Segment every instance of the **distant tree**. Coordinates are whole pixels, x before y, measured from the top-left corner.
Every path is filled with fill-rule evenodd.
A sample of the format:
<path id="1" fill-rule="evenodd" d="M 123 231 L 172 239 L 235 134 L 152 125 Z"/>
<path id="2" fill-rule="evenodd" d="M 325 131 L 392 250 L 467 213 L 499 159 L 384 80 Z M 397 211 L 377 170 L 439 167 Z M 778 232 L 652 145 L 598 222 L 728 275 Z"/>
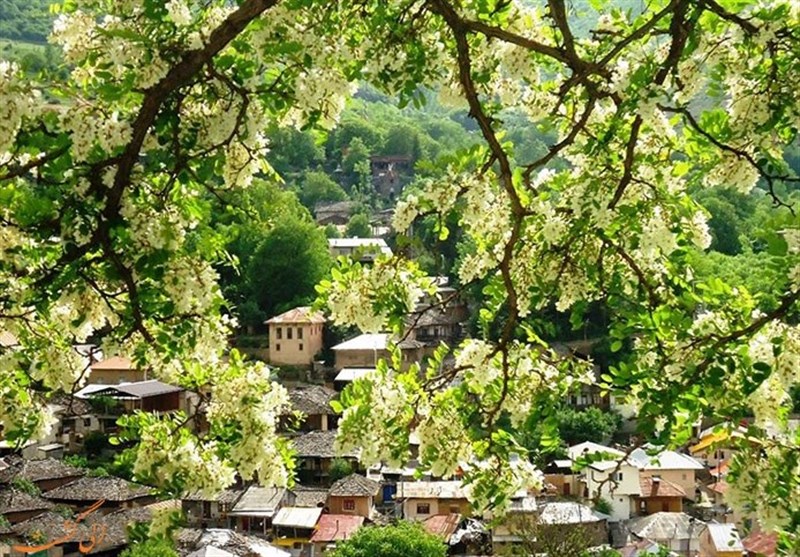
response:
<path id="1" fill-rule="evenodd" d="M 326 238 L 340 238 L 341 234 L 336 226 L 331 224 L 325 226 L 324 230 Z"/>
<path id="2" fill-rule="evenodd" d="M 352 216 L 347 225 L 345 235 L 347 237 L 367 238 L 372 236 L 372 230 L 369 219 L 364 213 L 359 213 Z"/>
<path id="3" fill-rule="evenodd" d="M 348 460 L 339 458 L 335 458 L 331 463 L 329 471 L 329 478 L 332 483 L 340 479 L 348 476 L 354 473 L 354 469 L 352 463 Z"/>
<path id="4" fill-rule="evenodd" d="M 445 557 L 447 553 L 447 548 L 442 539 L 426 531 L 421 524 L 403 521 L 389 526 L 369 526 L 361 528 L 350 538 L 341 543 L 330 553 L 330 557 Z"/>
<path id="5" fill-rule="evenodd" d="M 248 263 L 247 280 L 252 296 L 265 316 L 271 316 L 291 308 L 312 301 L 315 296 L 314 286 L 326 275 L 332 264 L 324 232 L 313 223 L 292 219 L 282 219 L 265 236 Z"/>
<path id="6" fill-rule="evenodd" d="M 342 170 L 350 185 L 358 183 L 358 167 L 364 164 L 369 165 L 369 160 L 371 151 L 360 138 L 356 137 L 350 144 L 345 155 L 342 160 Z"/>
<path id="7" fill-rule="evenodd" d="M 602 443 L 607 442 L 617 431 L 621 424 L 621 416 L 614 412 L 606 412 L 594 406 L 583 410 L 577 410 L 570 408 L 565 408 L 557 413 L 559 436 L 568 446 L 587 441 Z"/>
<path id="8" fill-rule="evenodd" d="M 179 555 L 169 540 L 162 538 L 152 538 L 142 542 L 132 544 L 120 554 L 120 557 L 176 557 Z"/>
<path id="9" fill-rule="evenodd" d="M 382 151 L 385 155 L 402 155 L 411 157 L 414 162 L 421 158 L 420 129 L 407 123 L 401 123 L 390 128 L 387 135 Z"/>
<path id="10" fill-rule="evenodd" d="M 303 175 L 299 188 L 298 197 L 305 207 L 312 211 L 318 203 L 325 202 L 332 202 L 347 200 L 347 195 L 340 185 L 333 180 L 325 173 L 321 171 L 308 171 Z"/>
<path id="11" fill-rule="evenodd" d="M 519 543 L 513 545 L 505 551 L 504 555 L 513 556 L 546 555 L 550 557 L 581 557 L 588 555 L 587 550 L 592 547 L 597 546 L 599 541 L 597 533 L 594 529 L 592 524 L 550 524 L 538 522 L 535 518 L 521 517 L 506 524 L 512 534 L 520 539 Z"/>
<path id="12" fill-rule="evenodd" d="M 275 170 L 283 176 L 287 176 L 296 174 L 319 165 L 324 161 L 325 156 L 323 148 L 317 145 L 314 135 L 308 131 L 300 131 L 292 127 L 269 130 L 268 135 L 270 142 L 270 162 Z"/>

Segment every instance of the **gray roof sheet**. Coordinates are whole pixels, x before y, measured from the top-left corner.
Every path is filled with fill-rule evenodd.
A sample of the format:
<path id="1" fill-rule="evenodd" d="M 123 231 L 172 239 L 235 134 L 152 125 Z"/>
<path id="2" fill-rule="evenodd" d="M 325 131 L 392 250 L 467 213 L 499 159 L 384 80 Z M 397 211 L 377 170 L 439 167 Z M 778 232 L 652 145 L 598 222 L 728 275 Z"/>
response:
<path id="1" fill-rule="evenodd" d="M 258 516 L 273 516 L 280 505 L 286 493 L 286 488 L 268 487 L 264 487 L 255 485 L 249 487 L 240 498 L 229 514 L 239 516 L 243 515 Z"/>
<path id="2" fill-rule="evenodd" d="M 735 524 L 709 523 L 707 526 L 710 537 L 717 551 L 744 551 L 744 547 Z"/>

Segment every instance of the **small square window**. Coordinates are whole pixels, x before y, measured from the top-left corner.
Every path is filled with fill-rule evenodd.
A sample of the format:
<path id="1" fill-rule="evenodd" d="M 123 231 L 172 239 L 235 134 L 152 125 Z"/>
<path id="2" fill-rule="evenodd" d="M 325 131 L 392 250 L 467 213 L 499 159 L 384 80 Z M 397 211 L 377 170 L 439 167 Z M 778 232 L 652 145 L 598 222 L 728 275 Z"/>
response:
<path id="1" fill-rule="evenodd" d="M 416 510 L 417 514 L 421 515 L 425 515 L 430 514 L 430 504 L 428 503 L 417 503 L 416 508 Z"/>
<path id="2" fill-rule="evenodd" d="M 276 352 L 279 352 L 281 348 L 281 346 L 278 342 L 278 344 L 276 344 Z"/>
<path id="3" fill-rule="evenodd" d="M 83 420 L 83 424 L 85 428 L 91 427 L 91 418 L 86 418 Z"/>
<path id="4" fill-rule="evenodd" d="M 623 473 L 621 472 L 617 472 L 614 476 L 614 480 L 618 482 L 624 481 L 623 480 Z"/>
<path id="5" fill-rule="evenodd" d="M 299 346 L 299 350 L 302 351 L 304 350 L 304 346 L 303 343 L 300 343 Z"/>
<path id="6" fill-rule="evenodd" d="M 277 327 L 276 332 L 276 337 L 278 340 L 282 339 L 282 329 L 281 327 Z"/>
<path id="7" fill-rule="evenodd" d="M 298 327 L 297 330 L 297 338 L 302 340 L 303 338 L 303 329 L 300 327 Z"/>
<path id="8" fill-rule="evenodd" d="M 346 511 L 355 511 L 355 500 L 353 499 L 344 499 L 343 504 L 343 510 Z"/>
<path id="9" fill-rule="evenodd" d="M 287 339 L 291 340 L 293 337 L 293 330 L 291 327 L 287 327 Z"/>

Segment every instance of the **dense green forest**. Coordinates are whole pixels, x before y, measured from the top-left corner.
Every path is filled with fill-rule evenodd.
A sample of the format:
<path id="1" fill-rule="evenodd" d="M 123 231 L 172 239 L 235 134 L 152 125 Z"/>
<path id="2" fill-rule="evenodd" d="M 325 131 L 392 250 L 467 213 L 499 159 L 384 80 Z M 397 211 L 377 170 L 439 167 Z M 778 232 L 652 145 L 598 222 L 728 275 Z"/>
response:
<path id="1" fill-rule="evenodd" d="M 52 16 L 49 11 L 49 5 L 53 2 L 49 0 L 0 0 L 0 38 L 40 43 L 45 43 L 52 24 Z"/>

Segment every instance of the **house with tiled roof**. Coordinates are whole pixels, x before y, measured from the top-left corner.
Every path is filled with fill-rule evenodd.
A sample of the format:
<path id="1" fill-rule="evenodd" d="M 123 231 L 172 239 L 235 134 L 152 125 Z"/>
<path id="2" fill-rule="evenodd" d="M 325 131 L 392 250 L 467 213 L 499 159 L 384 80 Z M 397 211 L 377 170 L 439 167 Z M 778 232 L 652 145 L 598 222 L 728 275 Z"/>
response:
<path id="1" fill-rule="evenodd" d="M 288 388 L 292 412 L 300 412 L 303 416 L 295 428 L 299 431 L 306 431 L 335 429 L 338 421 L 338 416 L 331 406 L 331 402 L 337 398 L 338 393 L 332 389 L 321 385 L 304 385 Z M 284 417 L 284 422 L 288 421 Z"/>
<path id="2" fill-rule="evenodd" d="M 640 494 L 635 497 L 636 510 L 636 514 L 641 515 L 647 515 L 659 512 L 683 512 L 683 501 L 687 495 L 684 489 L 679 485 L 671 482 L 658 476 L 640 476 Z"/>
<path id="3" fill-rule="evenodd" d="M 312 365 L 316 356 L 323 349 L 323 330 L 326 320 L 323 314 L 307 306 L 294 308 L 279 315 L 273 317 L 265 322 L 268 328 L 269 363 L 275 365 L 308 366 Z"/>
<path id="4" fill-rule="evenodd" d="M 777 557 L 777 545 L 778 537 L 777 533 L 761 531 L 756 531 L 751 533 L 746 537 L 742 541 L 747 557 Z"/>
<path id="5" fill-rule="evenodd" d="M 130 359 L 120 356 L 112 356 L 91 365 L 87 383 L 94 384 L 117 384 L 125 382 L 129 383 L 146 380 L 147 375 L 145 370 L 137 368 Z"/>
<path id="6" fill-rule="evenodd" d="M 245 492 L 244 488 L 237 489 L 226 489 L 212 495 L 207 495 L 198 491 L 187 494 L 182 500 L 181 507 L 189 525 L 205 528 L 231 528 L 235 526 L 237 520 L 229 514 Z"/>
<path id="7" fill-rule="evenodd" d="M 0 516 L 12 525 L 27 520 L 36 516 L 53 508 L 54 504 L 40 497 L 15 488 L 5 488 L 0 491 Z"/>
<path id="8" fill-rule="evenodd" d="M 393 338 L 387 333 L 364 333 L 336 345 L 332 347 L 335 361 L 334 366 L 337 372 L 345 368 L 375 368 L 379 360 L 386 360 L 390 358 L 389 346 Z M 409 366 L 413 363 L 421 360 L 428 352 L 424 343 L 410 337 L 401 339 L 397 342 L 401 352 L 401 361 L 404 368 Z"/>
<path id="9" fill-rule="evenodd" d="M 335 449 L 336 430 L 311 431 L 298 436 L 292 439 L 296 457 L 298 474 L 300 482 L 307 485 L 328 485 L 330 468 L 334 459 L 341 458 L 357 464 L 357 455 L 352 453 L 339 455 Z"/>
<path id="10" fill-rule="evenodd" d="M 85 476 L 70 483 L 42 493 L 42 497 L 57 504 L 69 505 L 79 512 L 87 509 L 99 501 L 103 501 L 97 512 L 101 514 L 109 513 L 121 508 L 127 508 L 146 505 L 155 501 L 156 497 L 151 494 L 151 488 L 116 477 L 99 477 Z"/>
<path id="11" fill-rule="evenodd" d="M 685 493 L 684 497 L 693 502 L 696 498 L 697 480 L 697 474 L 705 470 L 705 466 L 690 455 L 670 450 L 654 450 L 650 448 L 638 448 L 631 453 L 629 458 L 639 466 L 641 477 L 658 477 L 681 487 Z"/>
<path id="12" fill-rule="evenodd" d="M 51 458 L 43 459 L 24 459 L 17 457 L 7 457 L 5 461 L 7 466 L 0 469 L 0 485 L 10 485 L 16 480 L 23 480 L 33 483 L 42 493 L 70 483 L 84 476 L 86 471 L 67 464 L 60 460 Z"/>
<path id="13" fill-rule="evenodd" d="M 338 514 L 356 515 L 369 518 L 373 515 L 375 504 L 380 502 L 381 485 L 376 481 L 367 478 L 359 474 L 352 474 L 334 482 L 329 491 L 327 504 L 331 513 Z"/>

